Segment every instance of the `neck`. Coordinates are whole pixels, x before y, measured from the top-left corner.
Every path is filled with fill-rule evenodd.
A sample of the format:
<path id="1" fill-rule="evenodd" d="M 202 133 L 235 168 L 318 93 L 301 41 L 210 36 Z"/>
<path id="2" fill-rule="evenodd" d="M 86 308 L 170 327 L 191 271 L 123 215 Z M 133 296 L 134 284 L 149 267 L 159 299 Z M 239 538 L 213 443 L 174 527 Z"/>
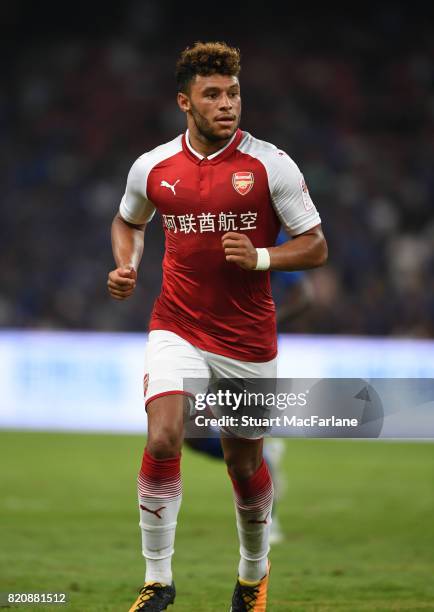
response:
<path id="1" fill-rule="evenodd" d="M 224 147 L 230 141 L 234 134 L 227 138 L 215 141 L 211 141 L 209 140 L 194 128 L 192 129 L 189 125 L 189 140 L 191 145 L 194 150 L 205 157 L 206 157 L 216 152 Z"/>

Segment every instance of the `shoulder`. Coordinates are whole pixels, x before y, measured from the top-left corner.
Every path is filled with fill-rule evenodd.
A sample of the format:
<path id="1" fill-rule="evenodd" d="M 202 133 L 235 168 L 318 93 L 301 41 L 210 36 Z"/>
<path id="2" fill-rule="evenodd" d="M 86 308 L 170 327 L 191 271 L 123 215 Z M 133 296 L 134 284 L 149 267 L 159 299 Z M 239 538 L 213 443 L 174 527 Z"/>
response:
<path id="1" fill-rule="evenodd" d="M 130 175 L 134 176 L 138 175 L 142 176 L 147 174 L 158 164 L 182 151 L 182 135 L 179 135 L 174 139 L 155 148 L 143 154 L 135 160 L 130 169 Z"/>
<path id="2" fill-rule="evenodd" d="M 256 138 L 247 132 L 243 132 L 243 137 L 238 147 L 241 152 L 257 159 L 262 162 L 269 174 L 289 176 L 292 175 L 296 177 L 301 173 L 295 161 L 284 151 L 278 148 L 273 144 Z"/>

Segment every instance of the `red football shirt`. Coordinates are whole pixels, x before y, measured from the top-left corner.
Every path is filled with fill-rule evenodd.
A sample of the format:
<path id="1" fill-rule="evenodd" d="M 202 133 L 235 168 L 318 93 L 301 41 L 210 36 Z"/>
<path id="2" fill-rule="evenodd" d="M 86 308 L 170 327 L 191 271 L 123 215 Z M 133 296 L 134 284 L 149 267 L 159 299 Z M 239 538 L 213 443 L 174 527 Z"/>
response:
<path id="1" fill-rule="evenodd" d="M 313 204 L 300 170 L 287 154 L 270 144 L 254 138 L 240 129 L 223 149 L 205 158 L 192 150 L 187 133 L 139 157 L 130 170 L 125 194 L 120 205 L 120 215 L 128 222 L 138 224 L 148 222 L 156 210 L 160 213 L 166 237 L 166 248 L 163 263 L 163 280 L 161 292 L 154 305 L 149 328 L 172 331 L 201 349 L 245 361 L 264 362 L 273 359 L 277 352 L 275 313 L 268 271 L 246 271 L 226 261 L 220 238 L 227 231 L 245 233 L 256 247 L 274 246 L 281 224 L 293 237 L 321 223 L 320 218 Z"/>

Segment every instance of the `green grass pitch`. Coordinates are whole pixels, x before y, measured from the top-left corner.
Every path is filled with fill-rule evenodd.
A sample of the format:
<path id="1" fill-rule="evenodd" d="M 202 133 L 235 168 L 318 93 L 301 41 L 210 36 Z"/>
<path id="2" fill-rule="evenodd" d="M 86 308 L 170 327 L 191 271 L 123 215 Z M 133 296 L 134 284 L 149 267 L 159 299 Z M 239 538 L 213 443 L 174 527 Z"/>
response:
<path id="1" fill-rule="evenodd" d="M 268 610 L 272 611 L 334 612 L 434 610 L 434 449 L 433 444 L 369 441 L 299 440 L 288 440 L 284 460 L 289 484 L 279 510 L 287 541 L 272 548 L 272 570 Z M 81 612 L 127 612 L 143 578 L 143 562 L 140 554 L 138 516 L 136 505 L 136 477 L 144 442 L 141 436 L 16 432 L 0 433 L 0 592 L 67 591 L 71 602 L 66 606 L 24 606 L 22 610 L 65 610 Z M 223 463 L 183 450 L 184 499 L 178 523 L 174 571 L 178 594 L 174 612 L 227 612 L 236 576 L 238 553 L 230 484 Z"/>

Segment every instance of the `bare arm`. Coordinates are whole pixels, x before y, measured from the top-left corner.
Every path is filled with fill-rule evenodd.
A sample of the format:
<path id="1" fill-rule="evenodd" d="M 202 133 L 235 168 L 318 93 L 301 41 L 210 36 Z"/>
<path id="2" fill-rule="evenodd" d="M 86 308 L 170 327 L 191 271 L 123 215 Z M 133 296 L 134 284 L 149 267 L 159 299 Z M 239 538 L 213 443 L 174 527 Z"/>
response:
<path id="1" fill-rule="evenodd" d="M 301 270 L 313 268 L 323 265 L 327 261 L 328 253 L 327 244 L 320 225 L 319 225 L 278 246 L 269 247 L 268 249 L 270 256 L 270 270 L 290 271 Z"/>
<path id="2" fill-rule="evenodd" d="M 146 224 L 139 225 L 135 225 L 127 222 L 117 213 L 112 222 L 111 231 L 112 248 L 115 261 L 118 267 L 132 267 L 137 271 L 140 263 L 143 251 L 144 233 Z"/>
<path id="3" fill-rule="evenodd" d="M 313 268 L 323 265 L 327 261 L 328 253 L 327 244 L 320 225 L 318 225 L 278 246 L 268 247 L 270 258 L 270 270 L 292 271 Z M 247 270 L 254 270 L 257 264 L 257 252 L 247 235 L 229 232 L 222 236 L 222 242 L 227 261 L 232 262 Z"/>
<path id="4" fill-rule="evenodd" d="M 117 268 L 109 273 L 107 284 L 109 292 L 114 299 L 122 300 L 128 298 L 133 292 L 136 286 L 137 272 L 141 259 L 143 251 L 144 235 L 146 224 L 136 225 L 126 222 L 118 213 L 113 220 L 111 230 L 112 249 Z"/>

